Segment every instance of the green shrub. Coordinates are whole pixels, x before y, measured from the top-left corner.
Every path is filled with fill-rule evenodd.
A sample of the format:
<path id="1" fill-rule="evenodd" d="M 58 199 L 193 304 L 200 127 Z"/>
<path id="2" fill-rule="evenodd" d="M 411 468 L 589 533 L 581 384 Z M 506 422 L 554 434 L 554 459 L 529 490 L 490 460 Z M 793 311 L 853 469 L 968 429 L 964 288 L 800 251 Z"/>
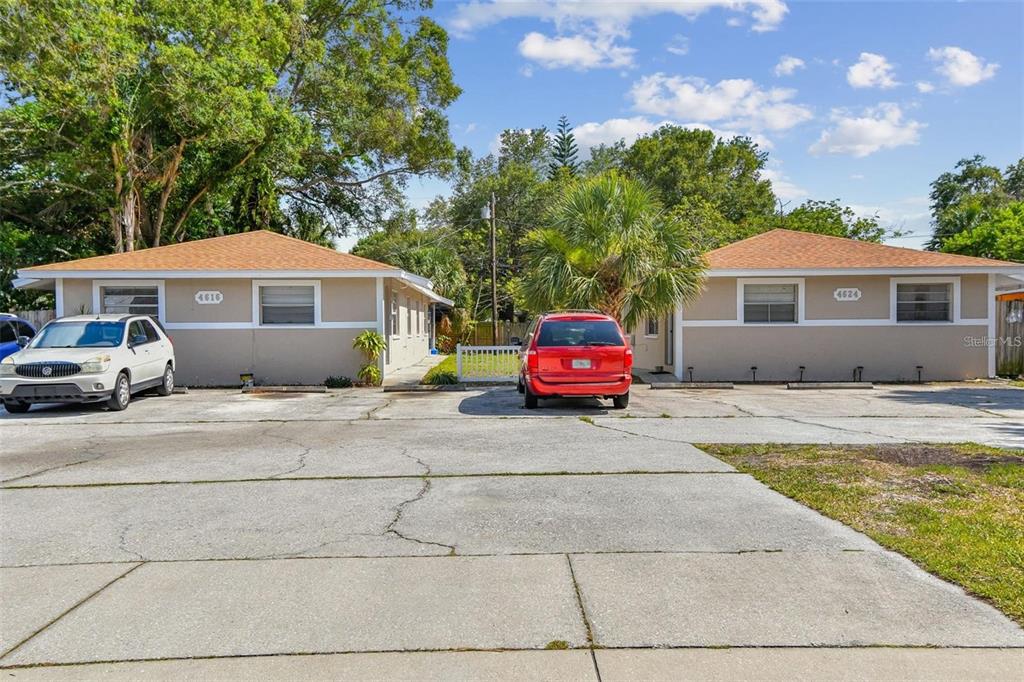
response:
<path id="1" fill-rule="evenodd" d="M 434 385 L 446 385 L 457 384 L 458 380 L 455 356 L 448 356 L 435 366 L 429 370 L 421 380 L 421 384 Z"/>
<path id="2" fill-rule="evenodd" d="M 375 364 L 367 364 L 360 368 L 358 375 L 359 380 L 364 384 L 372 386 L 380 385 L 382 378 L 381 371 L 378 365 L 374 363 Z"/>
<path id="3" fill-rule="evenodd" d="M 382 335 L 375 331 L 367 329 L 356 336 L 351 347 L 363 353 L 369 363 L 375 363 L 380 356 L 386 349 L 386 342 Z"/>
<path id="4" fill-rule="evenodd" d="M 327 388 L 337 389 L 342 388 L 349 388 L 354 384 L 350 378 L 343 376 L 330 376 L 325 379 L 324 384 Z"/>

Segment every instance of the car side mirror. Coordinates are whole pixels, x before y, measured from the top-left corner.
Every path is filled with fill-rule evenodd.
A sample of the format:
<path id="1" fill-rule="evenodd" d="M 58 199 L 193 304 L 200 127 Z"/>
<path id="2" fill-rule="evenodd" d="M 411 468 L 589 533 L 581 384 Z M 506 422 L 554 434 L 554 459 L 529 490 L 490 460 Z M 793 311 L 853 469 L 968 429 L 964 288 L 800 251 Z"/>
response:
<path id="1" fill-rule="evenodd" d="M 147 336 L 144 334 L 139 334 L 132 337 L 131 341 L 131 345 L 134 346 L 145 344 L 147 340 Z"/>
<path id="2" fill-rule="evenodd" d="M 16 342 L 19 347 L 23 348 L 27 347 L 31 340 L 31 338 L 27 336 L 18 336 Z"/>
<path id="3" fill-rule="evenodd" d="M 522 345 L 522 343 L 521 338 L 517 336 L 514 336 L 510 338 L 510 344 L 513 345 L 517 346 Z"/>

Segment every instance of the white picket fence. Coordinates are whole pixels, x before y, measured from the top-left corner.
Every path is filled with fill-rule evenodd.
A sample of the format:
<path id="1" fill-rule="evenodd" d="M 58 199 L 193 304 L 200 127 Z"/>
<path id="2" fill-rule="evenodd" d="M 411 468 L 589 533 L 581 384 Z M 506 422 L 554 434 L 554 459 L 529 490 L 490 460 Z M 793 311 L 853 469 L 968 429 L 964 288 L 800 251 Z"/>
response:
<path id="1" fill-rule="evenodd" d="M 460 382 L 479 382 L 496 383 L 517 381 L 518 376 L 518 361 L 519 346 L 504 345 L 496 346 L 470 346 L 459 344 L 456 350 L 457 374 Z"/>

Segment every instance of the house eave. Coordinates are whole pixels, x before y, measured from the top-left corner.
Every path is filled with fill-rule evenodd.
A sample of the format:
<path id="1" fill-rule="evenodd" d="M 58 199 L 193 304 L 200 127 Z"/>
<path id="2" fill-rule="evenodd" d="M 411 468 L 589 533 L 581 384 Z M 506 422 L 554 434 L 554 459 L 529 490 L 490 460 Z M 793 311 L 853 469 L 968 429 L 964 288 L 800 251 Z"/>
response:
<path id="1" fill-rule="evenodd" d="M 879 275 L 893 276 L 912 275 L 1000 274 L 1014 276 L 1024 275 L 1024 264 L 1018 268 L 1013 266 L 954 266 L 932 267 L 881 267 L 859 268 L 783 268 L 759 269 L 711 268 L 706 271 L 707 277 L 799 277 L 822 276 Z"/>

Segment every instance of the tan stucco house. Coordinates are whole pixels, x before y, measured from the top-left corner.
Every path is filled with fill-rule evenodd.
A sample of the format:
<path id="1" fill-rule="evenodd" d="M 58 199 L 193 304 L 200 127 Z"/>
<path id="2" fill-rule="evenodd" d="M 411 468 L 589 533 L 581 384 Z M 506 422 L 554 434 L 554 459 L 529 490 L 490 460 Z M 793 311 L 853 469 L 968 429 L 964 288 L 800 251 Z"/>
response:
<path id="1" fill-rule="evenodd" d="M 751 381 L 755 373 L 758 381 L 793 381 L 801 378 L 822 381 L 852 380 L 857 369 L 864 381 L 917 380 L 919 370 L 922 380 L 954 380 L 995 376 L 996 296 L 1000 290 L 1019 288 L 1024 278 L 1023 264 L 915 250 L 796 231 L 775 230 L 708 252 L 706 289 L 694 303 L 680 307 L 667 319 L 647 322 L 633 333 L 636 367 L 652 369 L 660 367 L 682 379 L 698 381 Z"/>
<path id="2" fill-rule="evenodd" d="M 57 316 L 87 313 L 135 313 L 156 316 L 170 335 L 175 348 L 178 383 L 196 386 L 238 385 L 241 373 L 253 373 L 258 384 L 321 384 L 328 375 L 354 378 L 364 358 L 351 348 L 354 337 L 366 329 L 376 330 L 387 339 L 387 349 L 381 361 L 384 374 L 416 363 L 429 353 L 433 328 L 433 306 L 452 303 L 432 290 L 431 281 L 385 264 L 267 231 L 254 231 L 136 251 L 20 269 L 17 285 L 54 290 Z"/>

